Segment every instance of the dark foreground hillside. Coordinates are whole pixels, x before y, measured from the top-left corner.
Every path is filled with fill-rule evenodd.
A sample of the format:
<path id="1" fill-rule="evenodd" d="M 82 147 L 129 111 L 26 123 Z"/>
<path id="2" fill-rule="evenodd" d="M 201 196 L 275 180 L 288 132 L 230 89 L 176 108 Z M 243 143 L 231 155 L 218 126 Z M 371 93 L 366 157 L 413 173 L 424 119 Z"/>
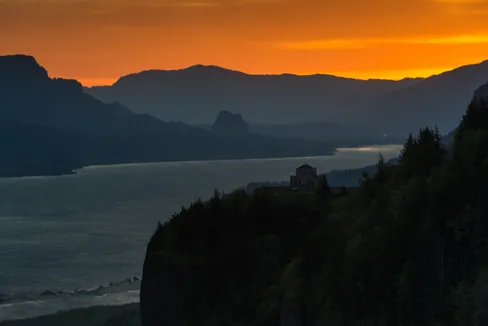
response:
<path id="1" fill-rule="evenodd" d="M 264 191 L 249 195 L 241 191 L 225 196 L 215 194 L 208 203 L 197 202 L 184 209 L 169 222 L 159 227 L 148 244 L 141 290 L 141 313 L 143 326 L 216 325 L 264 325 L 268 326 L 349 325 L 486 325 L 488 321 L 488 192 L 488 109 L 482 101 L 473 101 L 459 125 L 449 152 L 442 146 L 440 134 L 429 129 L 422 130 L 419 135 L 408 139 L 396 165 L 379 160 L 375 174 L 363 176 L 359 188 L 342 194 L 330 194 L 325 186 L 318 194 L 300 195 L 296 193 Z"/>
<path id="2" fill-rule="evenodd" d="M 149 244 L 144 269 L 144 276 L 141 288 L 141 313 L 144 325 L 196 325 L 229 325 L 233 322 L 253 323 L 257 312 L 263 309 L 262 322 L 273 321 L 278 310 L 267 311 L 266 305 L 278 304 L 282 285 L 278 283 L 286 265 L 291 264 L 300 254 L 301 248 L 317 224 L 321 215 L 326 215 L 328 207 L 319 195 L 298 195 L 284 191 L 276 194 L 265 192 L 248 195 L 243 191 L 237 191 L 229 195 L 215 194 L 208 203 L 196 202 L 172 219 L 169 223 L 159 227 Z"/>

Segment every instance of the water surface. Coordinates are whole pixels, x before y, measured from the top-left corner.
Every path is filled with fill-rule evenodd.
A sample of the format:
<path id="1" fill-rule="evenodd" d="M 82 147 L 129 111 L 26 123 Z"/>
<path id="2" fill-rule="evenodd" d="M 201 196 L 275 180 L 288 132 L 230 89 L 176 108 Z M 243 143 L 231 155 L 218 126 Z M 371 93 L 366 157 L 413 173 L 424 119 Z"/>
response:
<path id="1" fill-rule="evenodd" d="M 83 169 L 76 175 L 53 177 L 39 177 L 0 179 L 0 300 L 4 297 L 4 305 L 0 304 L 0 320 L 18 318 L 54 312 L 58 310 L 82 306 L 104 304 L 120 304 L 137 300 L 137 292 L 128 292 L 137 289 L 137 284 L 127 283 L 105 290 L 103 296 L 68 295 L 59 300 L 45 294 L 41 299 L 38 295 L 48 290 L 48 295 L 60 291 L 70 293 L 77 289 L 92 289 L 141 274 L 146 244 L 159 221 L 165 222 L 175 213 L 198 197 L 206 199 L 215 188 L 230 191 L 254 181 L 280 181 L 287 180 L 296 167 L 306 162 L 316 167 L 319 174 L 335 169 L 356 168 L 375 163 L 380 152 L 388 159 L 398 155 L 400 146 L 379 146 L 365 148 L 341 149 L 333 156 L 279 159 L 180 162 L 91 167 Z M 6 300 L 13 297 L 23 297 L 22 302 Z"/>

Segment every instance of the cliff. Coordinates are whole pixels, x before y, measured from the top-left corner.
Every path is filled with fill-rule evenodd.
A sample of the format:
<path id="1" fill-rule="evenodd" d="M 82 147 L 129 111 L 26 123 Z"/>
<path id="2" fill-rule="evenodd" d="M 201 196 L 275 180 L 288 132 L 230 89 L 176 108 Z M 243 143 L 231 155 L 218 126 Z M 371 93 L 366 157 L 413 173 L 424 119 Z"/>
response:
<path id="1" fill-rule="evenodd" d="M 487 201 L 483 199 L 488 195 L 488 111 L 483 102 L 472 100 L 455 133 L 452 145 L 446 149 L 438 132 L 424 127 L 417 136 L 408 138 L 397 162 L 379 160 L 374 170 L 362 176 L 358 188 L 338 193 L 328 192 L 325 185 L 317 193 L 307 195 L 291 191 L 246 193 L 242 190 L 223 196 L 217 193 L 207 202 L 197 201 L 157 229 L 148 246 L 141 291 L 141 308 L 144 326 L 217 325 L 287 326 L 352 325 L 424 325 L 481 326 L 486 324 L 488 289 L 488 262 L 485 258 L 488 247 Z"/>
<path id="2" fill-rule="evenodd" d="M 149 243 L 145 260 L 141 290 L 141 310 L 143 325 L 166 325 L 170 326 L 211 324 L 216 325 L 229 325 L 235 322 L 253 324 L 257 313 L 262 310 L 262 316 L 257 317 L 264 324 L 279 317 L 280 302 L 288 290 L 288 276 L 284 275 L 282 284 L 276 283 L 280 278 L 285 265 L 298 254 L 297 250 L 316 225 L 319 208 L 313 196 L 297 199 L 292 195 L 269 196 L 265 194 L 252 196 L 241 190 L 224 196 L 217 193 L 208 203 L 196 202 L 176 216 L 168 223 L 159 227 Z M 268 304 L 277 305 L 270 308 Z"/>

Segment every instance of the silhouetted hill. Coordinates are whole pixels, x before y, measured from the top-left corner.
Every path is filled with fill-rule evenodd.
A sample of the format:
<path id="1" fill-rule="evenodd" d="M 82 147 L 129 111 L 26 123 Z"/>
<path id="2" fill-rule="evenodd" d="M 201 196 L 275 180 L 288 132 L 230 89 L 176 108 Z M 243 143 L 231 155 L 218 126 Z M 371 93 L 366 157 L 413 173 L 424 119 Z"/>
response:
<path id="1" fill-rule="evenodd" d="M 289 123 L 315 121 L 341 120 L 356 112 L 364 102 L 369 101 L 389 91 L 415 84 L 419 80 L 409 79 L 401 81 L 373 80 L 368 81 L 324 75 L 299 76 L 290 74 L 276 75 L 251 75 L 214 66 L 199 65 L 179 70 L 151 70 L 122 77 L 112 86 L 93 87 L 84 89 L 90 94 L 106 102 L 119 101 L 137 112 L 148 113 L 165 120 L 174 121 L 182 121 L 193 124 L 211 124 L 220 110 L 229 110 L 243 114 L 249 122 L 272 123 Z"/>
<path id="2" fill-rule="evenodd" d="M 356 125 L 362 136 L 371 134 L 370 129 L 376 130 L 380 135 L 387 134 L 394 137 L 404 137 L 411 132 L 417 132 L 420 127 L 438 125 L 441 132 L 446 133 L 454 128 L 462 113 L 463 104 L 471 99 L 473 89 L 488 80 L 488 60 L 481 63 L 462 67 L 424 79 L 405 79 L 400 81 L 378 80 L 360 80 L 323 75 L 298 76 L 289 74 L 277 75 L 250 75 L 217 67 L 196 66 L 185 69 L 169 71 L 160 70 L 143 72 L 122 77 L 112 86 L 86 88 L 87 92 L 107 102 L 118 101 L 139 112 L 149 113 L 166 120 L 187 122 L 193 124 L 210 124 L 214 116 L 222 109 L 228 109 L 243 114 L 250 124 L 281 125 L 308 123 L 317 121 Z M 265 134 L 275 134 L 271 131 Z"/>
<path id="3" fill-rule="evenodd" d="M 9 86 L 13 88 L 20 85 L 31 85 L 33 86 L 42 84 L 48 77 L 49 79 L 48 72 L 38 64 L 34 57 L 25 55 L 8 55 L 6 56 L 2 56 L 0 62 L 0 84 L 2 88 Z"/>
<path id="4" fill-rule="evenodd" d="M 369 113 L 369 117 L 366 121 L 372 125 L 380 121 L 385 121 L 383 130 L 385 133 L 404 134 L 417 131 L 422 127 L 428 126 L 433 127 L 437 125 L 441 133 L 446 133 L 455 128 L 464 111 L 465 103 L 469 103 L 473 96 L 473 90 L 488 81 L 488 60 L 478 64 L 468 65 L 430 77 L 403 89 L 393 91 L 379 98 L 364 108 Z"/>
<path id="5" fill-rule="evenodd" d="M 85 165 L 187 160 L 272 157 L 328 154 L 334 149 L 325 143 L 299 140 L 283 140 L 276 138 L 250 134 L 245 137 L 234 137 L 213 132 L 179 123 L 167 123 L 146 114 L 135 114 L 119 103 L 106 104 L 83 92 L 81 84 L 74 80 L 51 79 L 46 71 L 30 56 L 2 56 L 0 60 L 0 119 L 9 127 L 2 130 L 3 145 L 11 151 L 6 160 L 0 162 L 0 176 L 41 174 L 64 173 Z M 20 164 L 16 174 L 12 168 L 19 162 L 25 162 Z M 23 163 L 32 164 L 23 168 Z M 20 140 L 21 146 L 16 145 Z"/>
<path id="6" fill-rule="evenodd" d="M 43 127 L 35 126 L 13 121 L 8 121 L 2 120 L 0 123 L 0 177 L 7 177 L 68 174 L 72 173 L 74 169 L 82 168 L 82 161 L 80 155 L 74 150 L 75 138 L 70 134 Z"/>
<path id="7" fill-rule="evenodd" d="M 249 131 L 249 126 L 240 113 L 232 113 L 228 111 L 220 111 L 212 127 L 212 131 L 224 134 L 247 134 Z"/>

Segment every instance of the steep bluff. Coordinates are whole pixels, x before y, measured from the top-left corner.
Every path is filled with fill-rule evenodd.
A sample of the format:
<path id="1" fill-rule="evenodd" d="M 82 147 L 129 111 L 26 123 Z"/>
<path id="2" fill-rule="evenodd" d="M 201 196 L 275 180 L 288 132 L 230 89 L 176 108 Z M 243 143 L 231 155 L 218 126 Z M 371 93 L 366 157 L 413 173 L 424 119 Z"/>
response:
<path id="1" fill-rule="evenodd" d="M 487 317 L 488 251 L 488 201 L 482 200 L 488 196 L 488 109 L 474 96 L 455 133 L 452 146 L 446 148 L 438 131 L 425 128 L 416 136 L 408 137 L 397 161 L 393 163 L 380 159 L 373 172 L 364 174 L 358 187 L 338 193 L 328 187 L 324 179 L 319 191 L 313 194 L 298 193 L 288 189 L 263 189 L 252 194 L 240 190 L 224 196 L 217 193 L 207 202 L 197 201 L 159 228 L 151 240 L 146 257 L 141 295 L 144 326 L 153 326 L 169 322 L 173 325 L 213 325 L 289 326 L 414 325 L 485 326 Z M 180 293 L 170 312 L 162 305 L 175 291 Z"/>

